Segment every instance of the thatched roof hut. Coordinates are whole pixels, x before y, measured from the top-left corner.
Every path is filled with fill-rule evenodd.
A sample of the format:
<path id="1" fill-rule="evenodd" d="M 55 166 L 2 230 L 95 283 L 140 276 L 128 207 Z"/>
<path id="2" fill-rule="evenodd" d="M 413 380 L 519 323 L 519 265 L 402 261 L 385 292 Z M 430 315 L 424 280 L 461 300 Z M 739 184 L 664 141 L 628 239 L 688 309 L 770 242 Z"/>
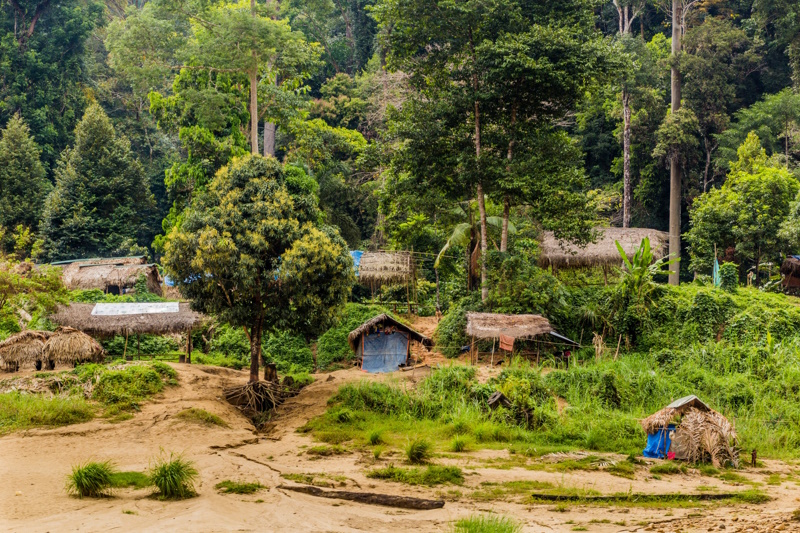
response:
<path id="1" fill-rule="evenodd" d="M 401 251 L 383 251 L 379 252 L 364 252 L 361 256 L 358 272 L 359 282 L 368 285 L 379 285 L 389 283 L 400 283 L 413 281 L 415 276 L 415 265 L 412 253 Z"/>
<path id="2" fill-rule="evenodd" d="M 466 314 L 467 319 L 466 334 L 477 339 L 497 339 L 501 335 L 518 339 L 527 339 L 555 331 L 546 317 L 539 315 L 528 314 L 522 315 L 509 315 L 503 314 L 470 312 Z"/>
<path id="3" fill-rule="evenodd" d="M 651 434 L 656 432 L 666 427 L 680 416 L 692 409 L 696 409 L 705 412 L 711 411 L 711 409 L 695 395 L 690 395 L 677 400 L 645 419 L 641 423 L 642 427 L 646 433 Z"/>
<path id="4" fill-rule="evenodd" d="M 88 335 L 73 328 L 61 326 L 55 331 L 45 343 L 42 352 L 43 358 L 53 364 L 67 363 L 72 364 L 83 362 L 102 362 L 104 349 L 97 341 Z"/>
<path id="5" fill-rule="evenodd" d="M 149 291 L 158 295 L 162 294 L 162 279 L 159 273 L 157 265 L 145 263 L 143 258 L 117 258 L 78 260 L 66 263 L 53 263 L 62 266 L 62 280 L 68 289 L 99 289 L 112 294 L 122 294 L 133 288 L 140 275 L 145 277 Z"/>
<path id="6" fill-rule="evenodd" d="M 73 303 L 68 306 L 60 306 L 50 318 L 57 324 L 70 327 L 97 336 L 112 336 L 116 335 L 184 333 L 192 329 L 205 320 L 204 315 L 191 310 L 189 303 L 167 302 L 159 304 L 128 303 L 114 304 L 89 304 Z"/>
<path id="7" fill-rule="evenodd" d="M 780 272 L 783 277 L 782 283 L 785 288 L 796 288 L 800 287 L 800 256 L 794 255 L 790 255 L 785 259 L 780 268 Z"/>
<path id="8" fill-rule="evenodd" d="M 411 340 L 419 342 L 428 348 L 434 344 L 431 339 L 384 313 L 376 316 L 362 324 L 348 335 L 348 342 L 352 350 L 356 352 L 361 337 L 364 335 L 377 328 L 394 327 L 406 332 Z"/>
<path id="9" fill-rule="evenodd" d="M 555 268 L 576 268 L 600 266 L 619 266 L 622 262 L 615 241 L 619 241 L 629 259 L 631 259 L 645 237 L 649 238 L 653 255 L 656 260 L 666 256 L 668 252 L 669 234 L 665 232 L 643 228 L 624 228 L 609 227 L 596 229 L 598 236 L 595 243 L 589 243 L 584 247 L 580 247 L 571 243 L 557 240 L 552 232 L 545 232 L 540 246 L 541 250 L 539 260 L 540 266 L 544 267 L 551 266 Z"/>
<path id="10" fill-rule="evenodd" d="M 20 366 L 42 360 L 42 353 L 45 343 L 52 334 L 46 331 L 42 331 L 27 330 L 15 334 L 0 342 L 0 358 L 4 367 L 10 370 L 17 370 Z"/>

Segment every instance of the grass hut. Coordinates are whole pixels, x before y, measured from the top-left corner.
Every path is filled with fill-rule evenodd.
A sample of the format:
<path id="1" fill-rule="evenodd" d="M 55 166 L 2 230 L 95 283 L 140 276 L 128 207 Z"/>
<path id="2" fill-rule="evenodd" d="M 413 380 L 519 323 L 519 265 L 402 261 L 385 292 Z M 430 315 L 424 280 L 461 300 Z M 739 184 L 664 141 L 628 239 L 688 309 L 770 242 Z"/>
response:
<path id="1" fill-rule="evenodd" d="M 787 292 L 800 292 L 800 255 L 791 255 L 786 257 L 780 268 L 780 272 L 782 276 L 782 285 Z"/>
<path id="2" fill-rule="evenodd" d="M 405 365 L 411 352 L 411 342 L 417 342 L 427 347 L 432 346 L 432 340 L 386 314 L 381 314 L 365 322 L 349 334 L 348 341 L 351 348 L 356 354 L 361 363 L 362 370 L 373 373 L 398 371 L 398 367 Z"/>
<path id="3" fill-rule="evenodd" d="M 710 408 L 695 395 L 690 395 L 677 400 L 642 421 L 642 427 L 648 436 L 647 446 L 643 453 L 645 457 L 662 458 L 673 452 L 675 458 L 693 463 L 710 462 L 717 467 L 726 465 L 739 466 L 739 454 L 736 431 L 732 423 L 720 413 Z"/>
<path id="4" fill-rule="evenodd" d="M 528 314 L 513 315 L 505 314 L 469 312 L 466 316 L 467 321 L 466 332 L 470 339 L 470 353 L 477 358 L 476 341 L 483 341 L 496 341 L 500 341 L 499 347 L 509 352 L 513 350 L 514 343 L 519 340 L 524 341 L 534 340 L 541 335 L 548 335 L 554 338 L 548 343 L 572 347 L 578 347 L 577 343 L 555 332 L 548 319 L 540 315 Z"/>
<path id="5" fill-rule="evenodd" d="M 557 240 L 552 232 L 545 232 L 540 247 L 539 265 L 544 268 L 549 266 L 555 271 L 559 269 L 601 267 L 606 274 L 608 268 L 621 265 L 622 261 L 615 242 L 619 242 L 630 261 L 645 237 L 649 238 L 654 259 L 657 260 L 668 255 L 669 234 L 665 232 L 643 228 L 625 228 L 607 227 L 605 228 L 596 228 L 597 236 L 596 242 L 586 244 L 585 248 L 568 242 Z"/>
<path id="6" fill-rule="evenodd" d="M 141 276 L 145 277 L 148 289 L 152 293 L 162 296 L 162 280 L 156 264 L 146 264 L 144 257 L 132 257 L 130 258 L 117 258 L 77 260 L 68 262 L 53 263 L 62 267 L 62 280 L 68 289 L 80 289 L 84 290 L 99 289 L 106 293 L 113 294 L 123 294 L 133 289 L 137 279 Z"/>
<path id="7" fill-rule="evenodd" d="M 42 364 L 43 359 L 42 355 L 44 345 L 51 335 L 51 332 L 41 331 L 27 330 L 14 334 L 0 343 L 0 357 L 3 367 L 6 371 L 17 371 L 22 365 L 33 363 L 40 369 Z"/>
<path id="8" fill-rule="evenodd" d="M 206 320 L 202 314 L 192 311 L 188 302 L 163 302 L 161 303 L 106 303 L 90 304 L 72 303 L 68 306 L 60 306 L 50 319 L 59 325 L 73 328 L 98 337 L 124 336 L 126 340 L 124 352 L 127 356 L 127 340 L 130 335 L 153 334 L 159 335 L 172 334 L 187 334 L 187 355 L 191 355 L 191 331 Z"/>
<path id="9" fill-rule="evenodd" d="M 405 284 L 406 292 L 406 303 L 409 313 L 413 312 L 413 307 L 416 303 L 417 294 L 416 285 L 416 267 L 412 252 L 403 251 L 381 251 L 377 252 L 363 252 L 360 257 L 356 273 L 360 284 L 370 288 L 373 292 L 382 286 L 391 284 L 400 285 Z M 394 305 L 396 311 L 399 302 L 387 302 Z"/>
<path id="10" fill-rule="evenodd" d="M 54 368 L 56 364 L 75 364 L 88 362 L 102 362 L 104 358 L 104 349 L 97 341 L 90 336 L 76 329 L 62 326 L 57 329 L 44 344 L 42 352 L 43 359 L 48 362 L 48 368 Z"/>

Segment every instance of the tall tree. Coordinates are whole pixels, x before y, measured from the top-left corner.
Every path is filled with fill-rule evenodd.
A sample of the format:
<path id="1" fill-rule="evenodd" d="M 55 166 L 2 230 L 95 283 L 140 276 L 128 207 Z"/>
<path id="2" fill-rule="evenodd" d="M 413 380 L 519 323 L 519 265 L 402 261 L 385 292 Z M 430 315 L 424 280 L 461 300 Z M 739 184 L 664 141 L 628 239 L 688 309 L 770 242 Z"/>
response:
<path id="1" fill-rule="evenodd" d="M 250 342 L 250 382 L 257 381 L 263 333 L 291 329 L 309 338 L 329 327 L 346 302 L 355 279 L 347 246 L 335 230 L 320 223 L 321 217 L 314 194 L 302 180 L 288 180 L 277 160 L 251 155 L 236 159 L 214 178 L 207 193 L 196 197 L 181 224 L 173 229 L 167 244 L 164 265 L 185 296 L 191 298 L 194 308 L 215 315 L 234 326 L 246 328 Z"/>
<path id="2" fill-rule="evenodd" d="M 672 259 L 676 261 L 677 265 L 669 275 L 669 284 L 678 285 L 680 281 L 681 229 L 681 169 L 679 161 L 673 157 L 670 161 L 670 205 L 669 228 L 669 252 Z M 671 113 L 676 116 L 681 107 L 681 75 L 678 64 L 678 58 L 680 54 L 683 29 L 683 20 L 684 13 L 682 0 L 672 0 L 672 57 L 671 80 Z"/>
<path id="3" fill-rule="evenodd" d="M 7 231 L 20 225 L 30 228 L 38 225 L 46 196 L 52 187 L 46 177 L 45 170 L 40 159 L 40 150 L 31 136 L 29 128 L 19 116 L 14 116 L 8 123 L 5 129 L 0 132 L 0 227 Z M 10 241 L 0 241 L 0 249 L 5 248 L 8 252 Z M 6 238 L 11 238 L 10 233 Z"/>
<path id="4" fill-rule="evenodd" d="M 154 201 L 141 166 L 132 154 L 129 141 L 116 133 L 108 117 L 98 104 L 89 107 L 75 130 L 75 145 L 62 153 L 56 172 L 56 184 L 46 201 L 41 224 L 41 234 L 45 241 L 44 250 L 47 257 L 51 260 L 112 254 L 122 254 L 142 250 L 145 224 L 149 210 L 153 207 Z"/>

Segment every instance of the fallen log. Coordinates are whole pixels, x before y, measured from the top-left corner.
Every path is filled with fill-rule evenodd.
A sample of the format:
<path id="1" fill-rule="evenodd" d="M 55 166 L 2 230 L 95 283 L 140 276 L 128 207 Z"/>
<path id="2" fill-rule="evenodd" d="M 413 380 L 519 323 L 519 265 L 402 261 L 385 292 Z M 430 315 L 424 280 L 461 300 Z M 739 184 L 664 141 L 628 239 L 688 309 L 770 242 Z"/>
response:
<path id="1" fill-rule="evenodd" d="M 564 502 L 562 501 L 579 502 L 638 502 L 642 503 L 657 502 L 694 501 L 706 501 L 731 499 L 736 497 L 736 493 L 708 493 L 686 494 L 681 493 L 663 494 L 652 494 L 630 493 L 602 496 L 584 496 L 573 494 L 544 494 L 534 493 L 531 497 L 535 500 Z"/>
<path id="2" fill-rule="evenodd" d="M 443 507 L 445 503 L 443 500 L 434 500 L 411 497 L 373 493 L 342 491 L 334 490 L 326 491 L 314 486 L 296 485 L 280 485 L 276 488 L 303 493 L 319 497 L 352 501 L 368 504 L 395 507 L 406 509 L 425 510 L 438 509 Z"/>

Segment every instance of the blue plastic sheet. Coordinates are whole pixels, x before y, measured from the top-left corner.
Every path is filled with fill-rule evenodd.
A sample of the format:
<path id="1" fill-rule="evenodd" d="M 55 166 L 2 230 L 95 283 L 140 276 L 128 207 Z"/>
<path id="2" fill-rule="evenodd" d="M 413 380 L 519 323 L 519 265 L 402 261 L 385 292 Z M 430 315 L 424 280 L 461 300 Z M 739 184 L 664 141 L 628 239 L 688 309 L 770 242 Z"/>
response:
<path id="1" fill-rule="evenodd" d="M 354 264 L 354 268 L 358 277 L 359 270 L 360 266 L 360 262 L 364 252 L 362 251 L 350 251 L 351 259 L 352 257 Z"/>
<path id="2" fill-rule="evenodd" d="M 405 363 L 407 358 L 408 340 L 407 336 L 403 333 L 398 331 L 388 335 L 382 332 L 369 334 L 363 337 L 363 349 L 362 370 L 373 373 L 380 373 L 397 371 L 399 366 Z"/>
<path id="3" fill-rule="evenodd" d="M 644 457 L 651 458 L 664 458 L 669 450 L 671 445 L 669 433 L 675 429 L 675 425 L 670 425 L 656 433 L 648 435 L 647 444 L 643 452 Z"/>

